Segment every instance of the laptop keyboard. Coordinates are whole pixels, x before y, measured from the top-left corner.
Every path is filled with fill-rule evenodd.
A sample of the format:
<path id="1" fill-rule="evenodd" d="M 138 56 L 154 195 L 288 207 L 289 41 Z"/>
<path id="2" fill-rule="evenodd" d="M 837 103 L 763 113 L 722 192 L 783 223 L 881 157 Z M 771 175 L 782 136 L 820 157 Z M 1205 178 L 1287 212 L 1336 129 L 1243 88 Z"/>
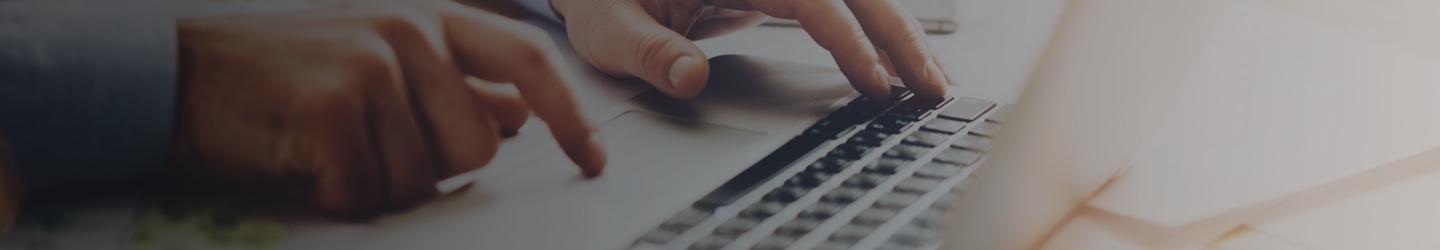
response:
<path id="1" fill-rule="evenodd" d="M 943 224 L 946 208 L 965 179 L 981 163 L 1004 113 L 994 102 L 972 98 L 923 98 L 897 87 L 886 101 L 857 97 L 811 126 L 807 130 L 718 188 L 640 237 L 633 244 L 633 249 L 918 249 L 933 248 L 939 244 L 939 226 Z"/>

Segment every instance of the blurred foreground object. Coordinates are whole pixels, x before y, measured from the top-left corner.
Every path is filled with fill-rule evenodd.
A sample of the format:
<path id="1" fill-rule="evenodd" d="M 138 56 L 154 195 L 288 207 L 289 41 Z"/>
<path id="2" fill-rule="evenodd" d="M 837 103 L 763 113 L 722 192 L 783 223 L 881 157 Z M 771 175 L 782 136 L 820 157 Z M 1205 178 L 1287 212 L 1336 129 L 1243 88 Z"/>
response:
<path id="1" fill-rule="evenodd" d="M 1440 145 L 1439 119 L 1432 115 L 1440 102 L 1437 50 L 1427 45 L 1440 41 L 1430 30 L 1437 17 L 1424 13 L 1440 8 L 1436 3 L 1383 1 L 1179 1 L 1074 0 L 1018 108 L 1015 131 L 1046 131 L 1044 135 L 1015 134 L 1016 141 L 1000 141 L 996 165 L 976 173 L 982 177 L 972 193 L 983 194 L 980 207 L 959 212 L 958 228 L 947 239 L 953 249 L 1194 249 L 1208 247 L 1227 249 L 1267 248 L 1276 237 L 1302 247 L 1431 249 L 1437 246 L 1414 234 L 1433 235 L 1440 227 L 1435 210 L 1413 211 L 1408 208 L 1435 206 L 1429 197 L 1395 190 L 1425 190 L 1421 176 L 1438 163 L 1432 149 Z M 1007 151 L 1045 155 L 1006 161 Z M 1025 130 L 1041 119 L 1054 130 Z M 1039 211 L 1034 204 L 1050 204 L 1057 208 Z M 1018 188 L 1050 190 L 1046 192 L 1020 192 Z M 1048 143 L 1027 143 L 1026 138 L 1037 138 Z M 1026 110 L 1049 115 L 1026 115 Z M 992 223 L 972 223 L 983 218 Z"/>

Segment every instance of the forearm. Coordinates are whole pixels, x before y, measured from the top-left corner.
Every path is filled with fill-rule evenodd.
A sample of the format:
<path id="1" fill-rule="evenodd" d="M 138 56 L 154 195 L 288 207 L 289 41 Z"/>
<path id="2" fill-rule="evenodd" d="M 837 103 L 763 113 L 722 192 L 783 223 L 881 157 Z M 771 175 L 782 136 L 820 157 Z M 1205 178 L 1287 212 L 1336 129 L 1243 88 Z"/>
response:
<path id="1" fill-rule="evenodd" d="M 157 172 L 166 159 L 172 121 L 175 89 L 175 39 L 173 17 L 152 5 L 58 2 L 0 2 L 0 35 L 0 103 L 0 129 L 7 133 L 17 174 L 31 190 L 140 177 Z"/>

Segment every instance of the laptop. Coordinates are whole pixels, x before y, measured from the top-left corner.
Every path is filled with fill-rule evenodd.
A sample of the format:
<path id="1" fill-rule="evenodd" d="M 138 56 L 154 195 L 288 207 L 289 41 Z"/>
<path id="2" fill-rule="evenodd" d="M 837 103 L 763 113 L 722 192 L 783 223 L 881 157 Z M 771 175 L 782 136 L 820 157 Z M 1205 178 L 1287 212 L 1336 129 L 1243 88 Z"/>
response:
<path id="1" fill-rule="evenodd" d="M 896 0 L 905 9 L 916 18 L 924 31 L 933 34 L 948 34 L 956 32 L 959 27 L 956 0 Z M 799 27 L 799 22 L 794 20 L 788 19 L 771 18 L 764 23 L 765 25 L 778 26 Z"/>
<path id="2" fill-rule="evenodd" d="M 1004 106 L 982 99 L 950 95 L 944 98 L 921 98 L 898 86 L 888 98 L 861 98 L 837 69 L 751 56 L 728 55 L 711 58 L 711 77 L 707 90 L 692 100 L 678 101 L 647 89 L 609 108 L 591 108 L 586 116 L 599 121 L 597 131 L 610 159 L 604 176 L 584 180 L 540 125 L 503 144 L 500 155 L 508 157 L 464 178 L 469 185 L 414 210 L 385 217 L 344 237 L 322 234 L 292 234 L 294 240 L 347 239 L 300 246 L 344 246 L 366 249 L 537 249 L 919 249 L 935 247 L 953 187 L 960 186 L 971 172 L 982 166 L 994 132 L 1004 122 Z"/>

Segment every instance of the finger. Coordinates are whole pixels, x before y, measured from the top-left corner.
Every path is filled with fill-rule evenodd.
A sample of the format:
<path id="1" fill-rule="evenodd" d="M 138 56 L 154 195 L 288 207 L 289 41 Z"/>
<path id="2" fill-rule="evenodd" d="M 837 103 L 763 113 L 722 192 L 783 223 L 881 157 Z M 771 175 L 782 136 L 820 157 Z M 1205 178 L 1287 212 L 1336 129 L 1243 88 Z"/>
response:
<path id="1" fill-rule="evenodd" d="M 581 55 L 591 64 L 604 71 L 613 75 L 638 77 L 670 96 L 678 98 L 690 98 L 696 96 L 705 86 L 708 79 L 709 65 L 705 54 L 685 36 L 659 23 L 641 7 L 630 1 L 623 1 L 614 4 L 602 14 L 606 17 L 605 24 L 573 23 L 569 24 L 573 41 L 577 41 L 577 49 L 582 51 Z"/>
<path id="2" fill-rule="evenodd" d="M 465 76 L 451 60 L 444 43 L 440 19 L 433 16 L 416 14 L 412 15 L 400 15 L 379 28 L 398 55 L 399 66 L 405 87 L 409 88 L 411 100 L 417 107 L 415 114 L 425 132 L 425 136 L 435 147 L 443 161 L 437 165 L 388 165 L 392 181 L 391 186 L 404 204 L 410 204 L 412 198 L 427 198 L 436 191 L 434 186 L 439 177 L 453 173 L 463 173 L 480 167 L 492 160 L 499 144 L 499 129 L 491 109 L 484 107 L 465 80 Z"/>
<path id="3" fill-rule="evenodd" d="M 588 177 L 597 176 L 603 170 L 605 159 L 602 149 L 592 138 L 592 126 L 582 117 L 566 84 L 575 81 L 554 51 L 543 45 L 549 42 L 543 32 L 532 26 L 476 11 L 455 11 L 446 15 L 447 33 L 459 61 L 467 72 L 482 79 L 500 82 L 513 82 L 530 108 L 544 121 L 563 150 L 581 169 L 583 174 Z"/>
<path id="4" fill-rule="evenodd" d="M 885 59 L 890 57 L 887 52 L 882 49 L 877 48 L 876 53 L 881 59 L 881 63 L 884 67 L 889 75 L 889 76 L 894 77 L 898 77 L 897 71 L 894 65 L 890 60 Z"/>
<path id="5" fill-rule="evenodd" d="M 947 69 L 946 65 L 937 57 L 932 61 L 936 64 L 938 68 L 942 69 L 941 72 L 945 79 L 946 85 L 952 86 L 958 84 L 953 76 L 949 72 L 943 69 Z"/>
<path id="6" fill-rule="evenodd" d="M 385 176 L 375 148 L 379 142 L 370 136 L 373 128 L 366 123 L 365 112 L 360 108 L 365 106 L 363 98 L 358 95 L 338 95 L 334 96 L 306 99 L 307 111 L 299 115 L 308 117 L 299 126 L 299 135 L 281 143 L 281 148 L 305 147 L 295 150 L 300 164 L 313 167 L 313 173 L 316 178 L 312 201 L 317 208 L 330 214 L 353 220 L 363 220 L 378 215 L 387 203 L 387 191 Z"/>
<path id="7" fill-rule="evenodd" d="M 699 40 L 718 36 L 735 32 L 750 27 L 758 26 L 770 17 L 761 13 L 753 11 L 747 11 L 724 8 L 714 8 L 710 12 L 706 12 L 684 35 L 693 40 Z"/>
<path id="8" fill-rule="evenodd" d="M 489 107 L 499 124 L 500 131 L 501 135 L 507 137 L 515 135 L 530 117 L 531 111 L 522 99 L 515 96 L 489 91 L 484 88 L 471 85 L 479 102 L 481 107 Z"/>
<path id="9" fill-rule="evenodd" d="M 794 19 L 800 22 L 802 26 L 820 46 L 831 52 L 841 70 L 860 93 L 870 96 L 888 96 L 890 90 L 887 74 L 873 46 L 864 33 L 852 13 L 836 0 L 793 1 L 787 0 L 752 0 L 748 3 L 756 9 L 776 17 Z"/>
<path id="10" fill-rule="evenodd" d="M 861 25 L 870 36 L 871 40 L 888 54 L 888 60 L 893 63 L 906 86 L 917 93 L 935 96 L 943 95 L 945 88 L 949 83 L 942 70 L 930 54 L 930 48 L 923 32 L 915 20 L 899 3 L 892 0 L 846 0 L 846 4 L 853 10 Z"/>

